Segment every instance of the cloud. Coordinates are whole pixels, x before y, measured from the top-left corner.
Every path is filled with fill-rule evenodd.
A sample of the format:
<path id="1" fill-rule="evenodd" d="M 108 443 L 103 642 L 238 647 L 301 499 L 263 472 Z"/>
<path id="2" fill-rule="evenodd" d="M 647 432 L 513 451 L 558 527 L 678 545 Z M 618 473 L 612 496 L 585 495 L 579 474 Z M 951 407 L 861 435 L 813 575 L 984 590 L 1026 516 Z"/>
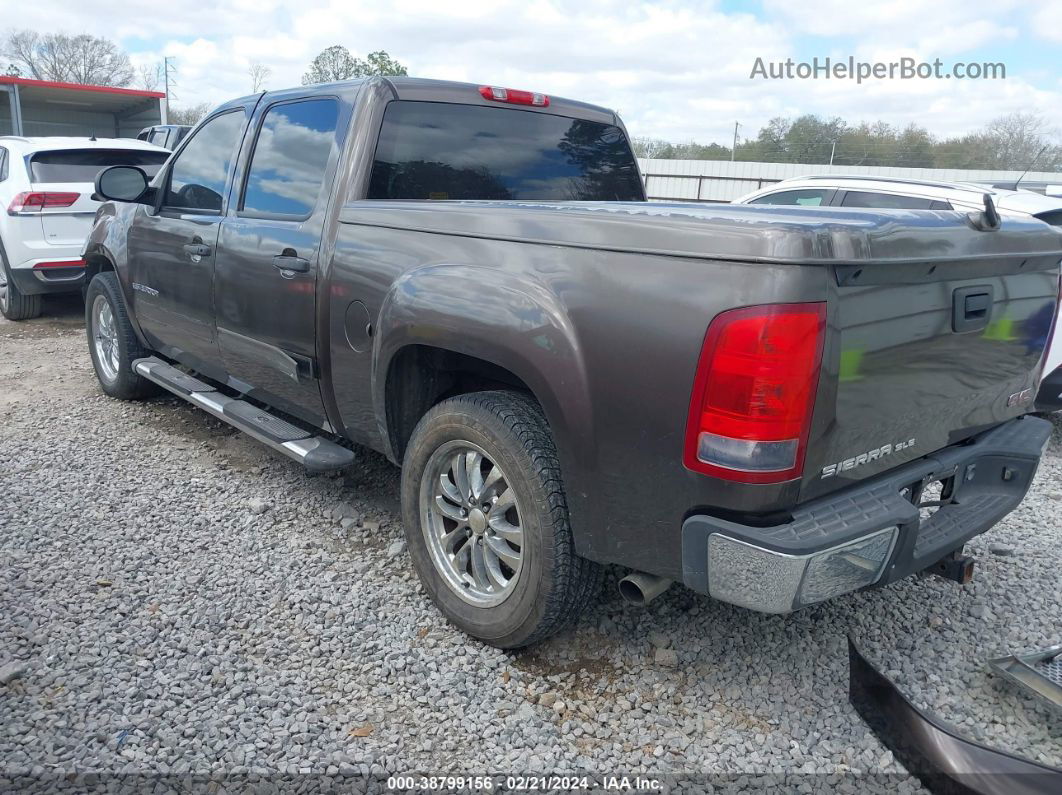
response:
<path id="1" fill-rule="evenodd" d="M 632 133 L 680 141 L 729 142 L 735 120 L 751 135 L 772 116 L 810 113 L 923 125 L 939 135 L 965 132 L 1010 109 L 1040 112 L 1062 127 L 1062 95 L 1053 76 L 1009 74 L 1005 81 L 875 81 L 858 86 L 853 82 L 748 79 L 756 57 L 774 60 L 818 54 L 893 59 L 901 54 L 957 60 L 995 61 L 993 50 L 1062 35 L 1062 4 L 1011 0 L 915 0 L 854 4 L 847 0 L 764 0 L 757 14 L 725 9 L 717 2 L 617 3 L 604 0 L 472 0 L 444 5 L 434 0 L 397 0 L 387 5 L 357 0 L 184 0 L 179 4 L 157 4 L 137 12 L 118 0 L 82 0 L 77 5 L 41 0 L 20 9 L 19 26 L 55 30 L 54 19 L 62 19 L 66 29 L 114 37 L 143 63 L 175 55 L 178 104 L 218 103 L 251 91 L 250 62 L 259 60 L 272 70 L 267 88 L 296 86 L 313 56 L 338 42 L 359 56 L 381 48 L 408 66 L 412 75 L 510 86 L 576 98 L 618 109 Z M 1041 68 L 1056 56 L 1052 45 L 1042 43 Z"/>
<path id="2" fill-rule="evenodd" d="M 1033 30 L 1036 35 L 1049 41 L 1062 42 L 1062 4 L 1054 1 L 1042 4 L 1035 12 L 1033 18 Z"/>

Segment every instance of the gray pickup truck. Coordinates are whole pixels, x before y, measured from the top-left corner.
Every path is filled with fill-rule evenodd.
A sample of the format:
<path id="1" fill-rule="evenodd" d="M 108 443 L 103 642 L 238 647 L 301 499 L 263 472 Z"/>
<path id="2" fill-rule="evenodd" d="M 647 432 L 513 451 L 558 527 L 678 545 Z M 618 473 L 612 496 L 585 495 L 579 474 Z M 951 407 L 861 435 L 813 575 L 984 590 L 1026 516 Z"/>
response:
<path id="1" fill-rule="evenodd" d="M 999 219 L 989 201 L 983 213 L 649 204 L 622 124 L 611 110 L 537 93 L 430 80 L 375 78 L 254 95 L 219 106 L 187 137 L 151 182 L 136 167 L 111 167 L 96 178 L 102 205 L 84 253 L 92 277 L 86 303 L 89 350 L 103 392 L 133 400 L 167 389 L 318 472 L 352 465 L 358 445 L 374 448 L 402 467 L 402 506 L 409 553 L 426 589 L 450 622 L 490 644 L 510 648 L 534 643 L 570 623 L 597 593 L 602 563 L 630 568 L 620 590 L 633 601 L 648 601 L 673 582 L 753 610 L 780 613 L 929 569 L 961 581 L 972 573 L 962 545 L 1014 509 L 1029 488 L 1051 426 L 1028 414 L 1058 301 L 1060 239 L 1039 220 Z"/>

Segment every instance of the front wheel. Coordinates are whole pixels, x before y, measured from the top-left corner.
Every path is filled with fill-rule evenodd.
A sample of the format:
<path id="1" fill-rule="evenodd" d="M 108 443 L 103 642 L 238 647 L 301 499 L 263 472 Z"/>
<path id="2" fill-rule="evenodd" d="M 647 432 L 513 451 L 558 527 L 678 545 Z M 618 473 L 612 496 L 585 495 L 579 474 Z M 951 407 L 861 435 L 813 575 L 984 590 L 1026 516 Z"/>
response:
<path id="1" fill-rule="evenodd" d="M 402 505 L 408 548 L 422 583 L 447 619 L 465 632 L 498 648 L 516 648 L 536 643 L 571 624 L 600 587 L 600 567 L 575 553 L 557 454 L 542 409 L 530 398 L 517 392 L 495 391 L 463 395 L 441 402 L 425 415 L 414 430 L 405 454 L 402 484 Z"/>
<path id="2" fill-rule="evenodd" d="M 142 399 L 160 393 L 158 387 L 135 372 L 132 365 L 135 360 L 151 355 L 139 343 L 127 314 L 124 301 L 116 274 L 110 270 L 95 275 L 86 292 L 86 326 L 90 354 L 97 378 L 102 389 L 109 396 L 125 400 Z"/>

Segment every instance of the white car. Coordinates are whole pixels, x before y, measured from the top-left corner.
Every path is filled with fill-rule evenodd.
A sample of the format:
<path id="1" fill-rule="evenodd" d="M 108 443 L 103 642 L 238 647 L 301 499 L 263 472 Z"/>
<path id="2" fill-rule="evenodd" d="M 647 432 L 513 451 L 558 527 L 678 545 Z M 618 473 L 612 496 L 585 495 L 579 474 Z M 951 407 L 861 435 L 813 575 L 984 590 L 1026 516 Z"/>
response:
<path id="1" fill-rule="evenodd" d="M 171 153 L 161 147 L 131 139 L 89 139 L 85 138 L 0 136 L 0 312 L 10 320 L 23 320 L 40 315 L 42 294 L 79 291 L 83 285 L 85 264 L 80 255 L 99 203 L 92 199 L 96 174 L 102 169 L 114 165 L 137 165 L 152 177 Z"/>
<path id="2" fill-rule="evenodd" d="M 1062 235 L 1062 197 L 1045 195 L 1021 190 L 1010 190 L 970 183 L 937 182 L 878 177 L 820 175 L 788 179 L 760 189 L 734 200 L 734 204 L 756 204 L 891 209 L 978 211 L 984 208 L 984 193 L 990 193 L 1000 215 L 1032 216 L 1059 228 Z M 1052 337 L 1048 341 L 1042 381 L 1036 404 L 1041 410 L 1062 410 L 1062 340 L 1058 337 L 1062 320 L 1056 320 Z"/>

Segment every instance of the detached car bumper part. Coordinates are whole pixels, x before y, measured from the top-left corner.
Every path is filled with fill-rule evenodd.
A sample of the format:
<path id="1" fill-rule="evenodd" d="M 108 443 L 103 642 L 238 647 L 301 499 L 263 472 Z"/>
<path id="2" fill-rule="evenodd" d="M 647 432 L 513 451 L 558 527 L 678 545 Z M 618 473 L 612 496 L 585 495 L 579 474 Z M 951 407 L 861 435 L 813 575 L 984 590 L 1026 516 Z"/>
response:
<path id="1" fill-rule="evenodd" d="M 683 582 L 692 589 L 741 606 L 767 613 L 785 613 L 861 588 L 889 583 L 930 567 L 975 536 L 988 530 L 1022 501 L 1030 485 L 1051 432 L 1051 424 L 1037 417 L 1023 417 L 859 484 L 795 508 L 790 522 L 768 527 L 754 527 L 704 515 L 690 516 L 682 526 Z M 938 483 L 943 492 L 934 514 L 923 519 L 917 504 L 925 486 Z"/>
<path id="2" fill-rule="evenodd" d="M 992 749 L 963 737 L 947 724 L 932 715 L 919 711 L 891 682 L 868 662 L 849 637 L 848 643 L 850 671 L 849 699 L 856 711 L 899 762 L 931 792 L 940 795 L 1056 795 L 1062 791 L 1062 771 L 1009 753 Z"/>

